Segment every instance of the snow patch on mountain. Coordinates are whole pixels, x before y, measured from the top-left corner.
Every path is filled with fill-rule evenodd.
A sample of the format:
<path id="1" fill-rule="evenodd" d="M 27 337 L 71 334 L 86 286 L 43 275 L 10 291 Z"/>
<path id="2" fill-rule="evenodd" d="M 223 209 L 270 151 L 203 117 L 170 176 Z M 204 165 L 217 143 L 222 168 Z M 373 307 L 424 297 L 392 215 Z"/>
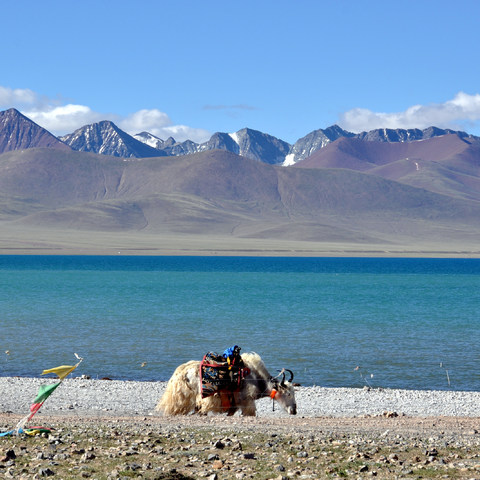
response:
<path id="1" fill-rule="evenodd" d="M 237 145 L 240 145 L 240 142 L 238 132 L 233 132 L 235 133 L 230 133 L 228 134 L 233 140 Z"/>
<path id="2" fill-rule="evenodd" d="M 164 143 L 164 141 L 158 137 L 148 132 L 143 132 L 133 135 L 133 138 L 153 148 L 157 149 L 161 149 Z"/>
<path id="3" fill-rule="evenodd" d="M 289 154 L 287 154 L 283 163 L 282 162 L 282 166 L 290 166 L 295 164 L 296 163 L 295 158 L 295 154 L 291 153 Z"/>

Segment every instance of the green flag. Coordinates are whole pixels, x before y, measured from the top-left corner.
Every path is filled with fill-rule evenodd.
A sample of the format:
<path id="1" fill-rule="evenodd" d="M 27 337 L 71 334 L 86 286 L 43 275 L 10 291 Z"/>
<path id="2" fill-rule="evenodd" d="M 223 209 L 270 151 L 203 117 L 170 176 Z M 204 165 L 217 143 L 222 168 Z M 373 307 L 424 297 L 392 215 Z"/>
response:
<path id="1" fill-rule="evenodd" d="M 34 403 L 41 403 L 45 401 L 55 389 L 59 386 L 61 382 L 57 382 L 59 383 L 48 385 L 42 385 L 39 390 L 37 396 L 34 400 Z"/>

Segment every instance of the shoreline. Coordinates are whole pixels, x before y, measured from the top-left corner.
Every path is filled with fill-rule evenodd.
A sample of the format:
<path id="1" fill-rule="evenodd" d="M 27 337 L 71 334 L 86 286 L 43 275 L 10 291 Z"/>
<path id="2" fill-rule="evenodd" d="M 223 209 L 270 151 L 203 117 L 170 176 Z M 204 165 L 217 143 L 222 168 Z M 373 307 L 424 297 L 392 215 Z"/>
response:
<path id="1" fill-rule="evenodd" d="M 342 249 L 338 250 L 332 249 L 291 249 L 279 250 L 257 249 L 191 249 L 147 248 L 143 249 L 129 248 L 118 249 L 98 248 L 79 249 L 73 248 L 46 248 L 0 247 L 0 256 L 87 256 L 118 256 L 173 257 L 238 257 L 305 258 L 420 258 L 457 259 L 480 259 L 480 251 L 468 250 L 457 251 L 439 250 L 356 250 Z"/>
<path id="2" fill-rule="evenodd" d="M 114 232 L 81 230 L 49 229 L 16 225 L 6 222 L 0 222 L 2 229 L 0 236 L 0 255 L 67 255 L 184 256 L 233 256 L 276 257 L 373 257 L 402 258 L 480 258 L 480 250 L 476 239 L 465 238 L 454 242 L 441 238 L 425 240 L 421 239 L 402 241 L 396 238 L 386 239 L 371 243 L 349 240 L 337 241 L 325 239 L 315 240 L 272 239 L 239 237 L 224 235 L 179 234 L 156 232 Z"/>
<path id="3" fill-rule="evenodd" d="M 406 417 L 442 417 L 475 418 L 480 417 L 480 392 L 444 390 L 408 390 L 373 388 L 331 388 L 315 386 L 307 387 L 295 387 L 298 414 L 296 418 L 313 418 L 322 417 L 343 418 L 391 416 Z M 155 406 L 165 390 L 167 382 L 149 382 L 83 379 L 79 377 L 64 380 L 57 390 L 49 397 L 42 408 L 41 413 L 50 415 L 90 417 L 145 417 L 149 418 L 162 417 L 160 413 L 155 411 Z M 11 414 L 18 415 L 27 414 L 40 386 L 58 382 L 53 378 L 0 377 L 0 414 Z M 257 418 L 292 418 L 270 399 L 264 398 L 256 402 L 257 410 Z"/>

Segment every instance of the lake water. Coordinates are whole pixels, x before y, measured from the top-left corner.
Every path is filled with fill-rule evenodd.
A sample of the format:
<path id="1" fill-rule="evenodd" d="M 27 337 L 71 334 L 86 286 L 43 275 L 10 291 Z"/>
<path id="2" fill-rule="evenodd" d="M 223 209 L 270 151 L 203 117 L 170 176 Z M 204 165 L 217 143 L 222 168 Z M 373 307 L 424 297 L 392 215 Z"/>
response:
<path id="1" fill-rule="evenodd" d="M 0 256 L 0 376 L 39 376 L 43 369 L 76 362 L 74 352 L 85 358 L 75 374 L 130 380 L 167 380 L 177 365 L 191 359 L 199 359 L 209 351 L 223 352 L 225 348 L 237 344 L 245 351 L 255 351 L 262 356 L 271 374 L 284 367 L 294 370 L 295 380 L 304 385 L 318 385 L 332 387 L 359 387 L 369 384 L 373 387 L 423 389 L 480 390 L 480 259 L 302 258 L 66 256 Z"/>

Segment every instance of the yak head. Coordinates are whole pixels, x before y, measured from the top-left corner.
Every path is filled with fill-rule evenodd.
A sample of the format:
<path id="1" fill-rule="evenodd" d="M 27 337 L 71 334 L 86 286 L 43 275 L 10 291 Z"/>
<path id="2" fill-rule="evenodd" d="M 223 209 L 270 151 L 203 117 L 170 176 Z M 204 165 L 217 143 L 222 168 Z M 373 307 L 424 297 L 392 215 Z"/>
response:
<path id="1" fill-rule="evenodd" d="M 276 401 L 291 415 L 296 415 L 297 411 L 294 388 L 292 383 L 294 375 L 292 371 L 287 369 L 282 369 L 279 375 L 275 377 L 271 377 L 272 389 L 270 395 L 272 399 Z M 290 373 L 290 379 L 285 380 L 286 372 Z"/>

